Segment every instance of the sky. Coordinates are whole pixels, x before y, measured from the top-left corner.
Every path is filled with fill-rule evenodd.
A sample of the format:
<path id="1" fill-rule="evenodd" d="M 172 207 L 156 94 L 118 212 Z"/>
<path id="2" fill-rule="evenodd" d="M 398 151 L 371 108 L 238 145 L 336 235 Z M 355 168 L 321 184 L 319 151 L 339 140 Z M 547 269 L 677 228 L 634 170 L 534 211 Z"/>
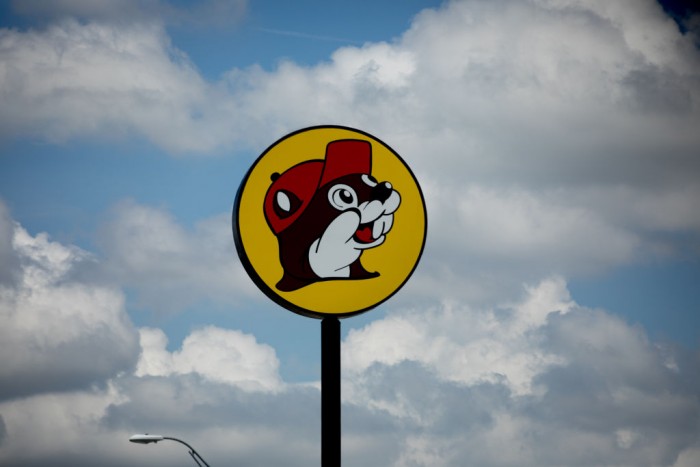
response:
<path id="1" fill-rule="evenodd" d="M 212 466 L 304 466 L 320 464 L 320 322 L 280 308 L 255 287 L 237 258 L 231 231 L 231 208 L 247 169 L 268 146 L 292 131 L 315 125 L 345 125 L 373 134 L 398 152 L 420 181 L 427 207 L 428 233 L 423 258 L 408 284 L 376 309 L 342 321 L 343 466 L 696 466 L 700 464 L 700 20 L 695 2 L 642 0 L 299 1 L 27 0 L 0 2 L 0 466 L 191 465 L 185 447 L 172 443 L 142 446 L 127 442 L 133 433 L 156 433 L 188 440 Z"/>

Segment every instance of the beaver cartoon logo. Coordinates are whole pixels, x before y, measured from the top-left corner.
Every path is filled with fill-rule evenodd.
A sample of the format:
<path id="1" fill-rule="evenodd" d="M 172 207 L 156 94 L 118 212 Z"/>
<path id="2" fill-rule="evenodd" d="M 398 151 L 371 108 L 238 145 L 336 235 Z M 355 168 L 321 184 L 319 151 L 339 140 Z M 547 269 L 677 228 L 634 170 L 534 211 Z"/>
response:
<path id="1" fill-rule="evenodd" d="M 246 172 L 237 191 L 232 212 L 232 229 L 235 246 L 243 269 L 261 291 L 281 307 L 304 316 L 321 319 L 331 316 L 345 318 L 369 311 L 390 298 L 406 283 L 416 269 L 424 248 L 427 231 L 427 213 L 421 189 L 413 173 L 399 154 L 378 138 L 360 130 L 336 125 L 324 125 L 300 129 L 282 137 L 265 149 Z"/>
<path id="2" fill-rule="evenodd" d="M 281 174 L 271 174 L 271 184 L 264 198 L 264 213 L 268 224 L 278 241 L 280 262 L 283 269 L 283 276 L 276 285 L 277 289 L 284 292 L 293 291 L 319 281 L 348 279 L 357 280 L 378 277 L 380 272 L 366 270 L 360 261 L 363 251 L 381 246 L 394 223 L 394 215 L 401 203 L 401 196 L 389 181 L 377 181 L 372 175 L 372 145 L 366 140 L 344 139 L 328 142 L 324 160 L 308 160 L 293 166 Z"/>

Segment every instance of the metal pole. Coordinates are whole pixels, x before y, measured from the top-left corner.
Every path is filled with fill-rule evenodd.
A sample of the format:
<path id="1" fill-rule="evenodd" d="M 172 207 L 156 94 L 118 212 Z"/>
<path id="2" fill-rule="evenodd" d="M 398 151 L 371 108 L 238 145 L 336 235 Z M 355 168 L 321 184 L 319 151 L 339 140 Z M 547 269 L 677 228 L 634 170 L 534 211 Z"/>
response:
<path id="1" fill-rule="evenodd" d="M 321 326 L 321 342 L 322 346 L 321 365 L 321 384 L 322 388 L 321 399 L 322 410 L 321 425 L 321 453 L 322 467 L 341 467 L 341 421 L 340 352 L 341 344 L 340 321 L 334 317 L 327 317 L 322 319 Z"/>

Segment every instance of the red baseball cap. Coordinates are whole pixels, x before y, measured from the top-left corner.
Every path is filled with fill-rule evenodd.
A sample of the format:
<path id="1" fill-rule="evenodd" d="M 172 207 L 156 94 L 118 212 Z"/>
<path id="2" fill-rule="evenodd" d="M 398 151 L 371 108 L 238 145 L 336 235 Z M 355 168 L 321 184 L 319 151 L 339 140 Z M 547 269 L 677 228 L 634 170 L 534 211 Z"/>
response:
<path id="1" fill-rule="evenodd" d="M 316 192 L 321 187 L 343 176 L 353 174 L 371 174 L 371 142 L 363 140 L 346 139 L 333 141 L 326 146 L 325 160 L 311 160 L 300 163 L 288 169 L 280 175 L 276 173 L 271 176 L 272 183 L 266 194 L 264 202 L 264 211 L 267 222 L 273 232 L 277 235 L 295 222 L 306 208 Z"/>

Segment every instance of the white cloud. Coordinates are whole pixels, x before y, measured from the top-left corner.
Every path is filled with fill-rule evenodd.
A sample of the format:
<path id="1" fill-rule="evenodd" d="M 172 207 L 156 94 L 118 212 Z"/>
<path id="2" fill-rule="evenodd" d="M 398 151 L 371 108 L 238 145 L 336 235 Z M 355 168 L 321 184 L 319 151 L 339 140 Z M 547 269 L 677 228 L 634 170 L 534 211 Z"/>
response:
<path id="1" fill-rule="evenodd" d="M 572 306 L 564 280 L 556 278 L 544 281 L 536 287 L 528 288 L 524 301 L 497 309 L 475 310 L 457 303 L 447 303 L 432 309 L 414 309 L 407 313 L 390 314 L 387 318 L 375 321 L 360 330 L 351 330 L 343 348 L 343 369 L 349 373 L 349 381 L 376 363 L 394 365 L 406 360 L 419 362 L 433 369 L 440 378 L 469 385 L 485 381 L 506 384 L 515 394 L 528 394 L 532 392 L 532 379 L 553 364 L 561 363 L 557 355 L 536 348 L 540 337 L 535 331 L 546 323 L 548 314 L 554 312 L 566 313 Z"/>
<path id="2" fill-rule="evenodd" d="M 673 465 L 675 467 L 692 467 L 700 463 L 700 443 L 696 443 L 696 445 L 688 448 L 681 452 L 677 460 Z"/>
<path id="3" fill-rule="evenodd" d="M 206 83 L 186 56 L 172 46 L 162 26 L 155 23 L 135 22 L 127 26 L 93 22 L 86 24 L 67 19 L 41 30 L 18 31 L 4 29 L 0 33 L 0 82 L 4 91 L 1 97 L 3 109 L 13 109 L 2 113 L 3 131 L 5 137 L 14 132 L 36 136 L 53 141 L 61 141 L 85 135 L 100 135 L 109 139 L 127 134 L 137 134 L 171 151 L 212 150 L 230 140 L 215 109 L 220 109 L 218 91 Z"/>
<path id="4" fill-rule="evenodd" d="M 4 100 L 6 131 L 37 132 L 39 136 L 60 140 L 88 135 L 139 134 L 173 153 L 212 152 L 222 148 L 263 147 L 286 132 L 306 125 L 332 122 L 358 126 L 384 139 L 409 162 L 424 186 L 429 207 L 428 259 L 417 274 L 427 286 L 411 283 L 408 289 L 419 295 L 443 293 L 455 298 L 490 301 L 504 288 L 512 292 L 518 283 L 556 274 L 568 277 L 599 272 L 640 259 L 685 251 L 675 232 L 695 240 L 700 232 L 700 216 L 694 204 L 699 192 L 697 151 L 700 146 L 700 56 L 689 35 L 684 36 L 654 1 L 625 3 L 548 1 L 452 2 L 417 15 L 409 30 L 393 42 L 339 48 L 328 61 L 307 68 L 286 60 L 270 72 L 255 66 L 232 70 L 216 83 L 206 81 L 191 62 L 171 42 L 162 26 L 144 21 L 128 26 L 116 23 L 64 21 L 40 30 L 2 32 L 1 82 Z M 184 265 L 192 256 L 188 245 L 207 234 L 180 231 L 167 236 L 185 250 L 156 254 L 160 245 L 142 243 L 151 237 L 116 237 L 108 240 L 114 268 L 162 293 L 142 293 L 142 299 L 151 305 L 158 296 L 177 295 L 183 280 L 203 278 L 196 288 L 223 297 L 227 264 L 211 255 L 198 263 L 214 265 L 219 275 L 195 268 L 190 275 Z M 152 281 L 156 274 L 175 276 L 169 285 Z M 118 211 L 136 223 L 137 207 Z M 172 220 L 164 219 L 161 227 L 172 227 Z"/>
<path id="5" fill-rule="evenodd" d="M 700 215 L 695 208 L 693 201 L 700 198 L 700 186 L 693 184 L 680 184 L 675 188 L 671 188 L 667 190 L 651 191 L 639 188 L 621 186 L 605 188 L 592 188 L 582 189 L 572 194 L 576 202 L 591 209 L 595 209 L 598 214 L 606 219 L 616 219 L 619 225 L 630 230 L 644 233 L 695 232 L 700 231 Z"/>
<path id="6" fill-rule="evenodd" d="M 69 465 L 71 461 L 84 462 L 83 454 L 89 452 L 96 442 L 101 448 L 99 454 L 103 455 L 109 452 L 113 455 L 124 450 L 125 433 L 122 435 L 111 433 L 107 436 L 99 432 L 97 424 L 104 415 L 109 404 L 121 402 L 121 397 L 115 387 L 109 387 L 103 390 L 90 390 L 51 394 L 37 395 L 18 400 L 0 403 L 0 410 L 7 426 L 7 436 L 0 452 L 0 463 L 7 465 L 19 464 L 26 465 Z M 120 437 L 115 439 L 110 439 L 111 435 Z"/>
<path id="7" fill-rule="evenodd" d="M 692 156 L 697 145 L 699 56 L 690 37 L 682 37 L 659 8 L 647 8 L 651 3 L 628 5 L 625 9 L 645 11 L 645 23 L 611 20 L 604 4 L 564 8 L 533 2 L 489 2 L 467 1 L 446 3 L 440 10 L 426 10 L 417 17 L 409 31 L 394 43 L 368 44 L 361 48 L 348 47 L 337 50 L 329 62 L 306 68 L 287 62 L 268 74 L 258 69 L 236 70 L 231 74 L 230 89 L 243 112 L 250 116 L 248 135 L 253 139 L 262 133 L 254 126 L 264 121 L 263 137 L 270 139 L 268 128 L 293 129 L 310 123 L 342 122 L 370 130 L 397 148 L 414 167 L 447 183 L 509 181 L 532 184 L 593 181 L 638 182 L 652 174 L 683 175 L 683 170 L 666 163 L 669 151 L 677 161 L 698 168 Z M 654 36 L 646 44 L 630 40 L 643 36 Z"/>
<path id="8" fill-rule="evenodd" d="M 469 181 L 459 184 L 423 175 L 421 182 L 426 197 L 429 221 L 426 250 L 415 278 L 407 287 L 411 297 L 436 297 L 465 300 L 472 304 L 491 303 L 504 294 L 508 296 L 516 292 L 521 282 L 532 282 L 549 275 L 559 275 L 570 278 L 588 276 L 637 262 L 664 260 L 696 252 L 700 230 L 700 212 L 694 208 L 700 192 L 700 186 L 694 183 L 683 184 L 673 187 L 653 189 L 622 184 L 614 186 L 573 186 L 548 189 L 486 184 Z"/>
<path id="9" fill-rule="evenodd" d="M 395 420 L 394 433 L 401 433 L 399 452 L 389 465 L 672 465 L 681 451 L 683 459 L 692 459 L 698 434 L 693 421 L 700 410 L 695 394 L 699 383 L 691 374 L 697 370 L 697 358 L 679 349 L 667 349 L 649 341 L 643 330 L 605 312 L 582 308 L 570 299 L 565 282 L 556 278 L 527 289 L 525 298 L 508 306 L 484 311 L 446 305 L 439 309 L 399 311 L 349 334 L 343 349 L 344 393 L 352 407 L 367 408 Z"/>
<path id="10" fill-rule="evenodd" d="M 691 42 L 677 42 L 678 32 L 678 27 L 674 20 L 662 13 L 662 6 L 657 2 L 637 2 L 633 0 L 626 0 L 612 3 L 599 0 L 542 0 L 538 2 L 558 9 L 579 9 L 583 11 L 592 10 L 598 15 L 619 29 L 628 47 L 641 55 L 650 62 L 689 71 L 694 69 L 693 62 L 686 60 L 690 57 L 697 59 L 697 54 Z M 654 34 L 645 34 L 649 30 L 654 30 Z"/>
<path id="11" fill-rule="evenodd" d="M 183 341 L 181 350 L 171 353 L 166 350 L 167 338 L 161 330 L 150 328 L 140 329 L 142 351 L 136 371 L 136 376 L 168 376 L 174 374 L 196 373 L 210 381 L 231 384 L 247 390 L 275 391 L 280 389 L 282 383 L 278 373 L 279 365 L 274 349 L 267 345 L 258 343 L 254 336 L 245 334 L 239 331 L 229 330 L 209 326 L 193 332 Z"/>
<path id="12" fill-rule="evenodd" d="M 207 83 L 181 53 L 170 44 L 162 28 L 141 23 L 128 28 L 94 22 L 83 25 L 68 21 L 41 31 L 4 31 L 3 88 L 14 90 L 3 97 L 19 114 L 13 129 L 25 129 L 29 123 L 54 139 L 125 129 L 142 134 L 171 152 L 205 152 L 237 142 L 268 144 L 281 131 L 328 121 L 360 125 L 397 144 L 418 164 L 424 153 L 434 156 L 420 165 L 441 172 L 456 160 L 462 161 L 457 176 L 468 173 L 505 176 L 518 166 L 518 179 L 544 174 L 584 178 L 577 164 L 613 166 L 610 157 L 620 162 L 615 177 L 637 175 L 640 169 L 621 162 L 644 157 L 634 151 L 651 152 L 654 165 L 664 162 L 656 147 L 675 147 L 687 160 L 689 145 L 697 145 L 699 55 L 690 37 L 684 36 L 654 1 L 609 4 L 602 2 L 449 2 L 437 10 L 427 10 L 418 15 L 409 30 L 395 42 L 340 48 L 328 62 L 305 68 L 288 61 L 268 73 L 255 66 L 233 70 L 222 83 Z"/>
<path id="13" fill-rule="evenodd" d="M 191 231 L 180 225 L 170 214 L 163 210 L 126 201 L 116 206 L 107 222 L 101 227 L 99 241 L 106 257 L 103 266 L 110 278 L 137 291 L 140 304 L 154 310 L 167 312 L 176 311 L 196 301 L 206 299 L 229 304 L 259 296 L 255 288 L 238 260 L 232 238 L 229 213 L 200 221 Z"/>
<path id="14" fill-rule="evenodd" d="M 12 231 L 12 250 L 17 262 L 2 263 L 3 276 L 14 276 L 17 282 L 0 285 L 0 351 L 3 356 L 3 364 L 0 368 L 0 398 L 16 397 L 39 392 L 74 389 L 101 382 L 119 372 L 131 368 L 136 362 L 138 344 L 135 330 L 125 312 L 123 293 L 112 287 L 78 280 L 75 275 L 84 263 L 91 260 L 90 255 L 82 249 L 50 241 L 45 233 L 33 236 L 5 215 L 0 231 Z"/>
<path id="15" fill-rule="evenodd" d="M 344 399 L 343 413 L 344 465 L 431 466 L 458 466 L 469 464 L 492 466 L 595 465 L 690 466 L 697 455 L 698 380 L 696 355 L 650 342 L 642 330 L 605 312 L 580 308 L 570 297 L 564 280 L 554 278 L 528 288 L 520 299 L 500 308 L 476 310 L 455 304 L 421 312 L 416 309 L 397 311 L 350 334 L 343 345 Z M 6 429 L 0 463 L 92 465 L 97 457 L 105 465 L 146 462 L 157 466 L 183 462 L 187 451 L 162 443 L 157 448 L 129 445 L 126 438 L 137 431 L 173 435 L 192 443 L 212 465 L 224 462 L 302 466 L 317 461 L 320 450 L 320 395 L 316 387 L 281 383 L 276 373 L 277 363 L 273 350 L 238 331 L 208 327 L 191 333 L 178 351 L 168 352 L 162 330 L 141 328 L 142 355 L 136 375 L 117 374 L 106 387 L 26 397 L 0 403 L 0 409 Z M 36 435 L 47 441 L 33 446 Z"/>
<path id="16" fill-rule="evenodd" d="M 452 263 L 447 258 L 456 254 L 481 268 L 486 267 L 505 269 L 520 265 L 528 268 L 535 278 L 554 272 L 568 275 L 601 270 L 630 261 L 644 243 L 637 230 L 623 224 L 618 225 L 614 217 L 615 211 L 608 216 L 594 205 L 580 203 L 565 191 L 541 192 L 511 188 L 488 189 L 477 185 L 440 185 L 438 180 L 427 179 L 428 211 L 430 215 L 430 241 L 433 246 L 433 252 L 447 263 Z M 466 261 L 461 269 L 472 269 Z M 519 269 L 516 277 L 526 277 Z"/>

